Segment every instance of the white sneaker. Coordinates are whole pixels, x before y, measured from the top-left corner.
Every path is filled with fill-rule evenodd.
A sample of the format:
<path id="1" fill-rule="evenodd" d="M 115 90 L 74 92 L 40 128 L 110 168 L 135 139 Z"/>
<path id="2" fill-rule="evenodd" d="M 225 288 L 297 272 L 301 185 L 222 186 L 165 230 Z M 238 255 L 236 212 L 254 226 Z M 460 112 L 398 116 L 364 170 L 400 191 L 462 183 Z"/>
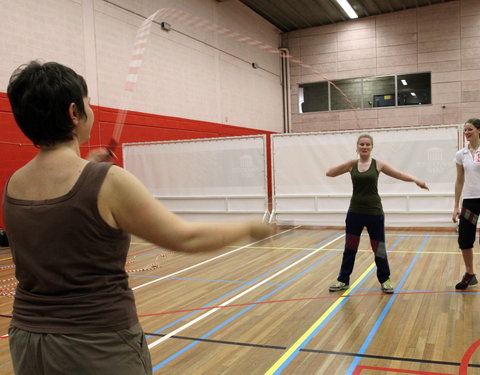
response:
<path id="1" fill-rule="evenodd" d="M 391 283 L 390 278 L 383 283 L 381 284 L 381 288 L 383 292 L 387 294 L 391 294 L 394 293 L 394 289 Z"/>
<path id="2" fill-rule="evenodd" d="M 345 283 L 338 281 L 337 281 L 329 287 L 329 291 L 332 292 L 345 290 L 349 289 L 349 285 Z"/>

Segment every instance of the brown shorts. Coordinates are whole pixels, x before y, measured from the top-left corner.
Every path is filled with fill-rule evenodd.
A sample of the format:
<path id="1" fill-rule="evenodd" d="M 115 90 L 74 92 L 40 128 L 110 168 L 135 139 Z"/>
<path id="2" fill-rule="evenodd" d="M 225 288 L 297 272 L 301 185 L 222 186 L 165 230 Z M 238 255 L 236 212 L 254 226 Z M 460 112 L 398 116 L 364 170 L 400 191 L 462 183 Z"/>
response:
<path id="1" fill-rule="evenodd" d="M 13 366 L 16 375 L 131 375 L 152 375 L 152 368 L 150 356 L 144 333 L 139 323 L 130 328 L 114 332 L 87 334 L 56 334 L 34 333 L 11 326 L 9 330 L 9 343 Z"/>

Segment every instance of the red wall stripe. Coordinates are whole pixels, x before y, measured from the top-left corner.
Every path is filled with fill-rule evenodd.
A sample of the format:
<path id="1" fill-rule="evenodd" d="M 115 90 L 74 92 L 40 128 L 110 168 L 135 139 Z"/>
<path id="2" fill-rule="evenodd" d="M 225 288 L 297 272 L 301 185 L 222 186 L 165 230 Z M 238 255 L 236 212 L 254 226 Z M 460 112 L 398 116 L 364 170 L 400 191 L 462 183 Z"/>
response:
<path id="1" fill-rule="evenodd" d="M 272 132 L 217 123 L 131 111 L 128 111 L 121 137 L 121 143 L 163 141 L 252 135 L 267 134 L 267 165 L 269 197 L 271 195 L 271 177 L 269 141 L 269 136 Z M 0 147 L 0 188 L 2 195 L 5 184 L 12 173 L 26 163 L 36 155 L 37 150 L 18 128 L 15 122 L 6 94 L 0 92 L 0 124 L 1 128 Z M 92 106 L 95 118 L 90 140 L 87 144 L 82 145 L 81 151 L 83 157 L 91 150 L 100 146 L 106 147 L 109 143 L 113 133 L 118 110 L 106 107 Z M 116 151 L 119 165 L 123 166 L 121 146 Z M 3 219 L 3 214 L 0 207 L 0 227 L 4 228 Z"/>

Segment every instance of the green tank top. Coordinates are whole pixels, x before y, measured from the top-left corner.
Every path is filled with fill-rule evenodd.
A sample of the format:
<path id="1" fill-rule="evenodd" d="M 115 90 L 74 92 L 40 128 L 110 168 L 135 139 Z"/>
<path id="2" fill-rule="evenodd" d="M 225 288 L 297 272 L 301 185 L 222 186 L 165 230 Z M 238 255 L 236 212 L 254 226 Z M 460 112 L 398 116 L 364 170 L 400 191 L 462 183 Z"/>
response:
<path id="1" fill-rule="evenodd" d="M 383 210 L 380 197 L 378 193 L 378 180 L 379 172 L 378 172 L 375 159 L 372 159 L 369 169 L 363 172 L 359 172 L 358 167 L 358 161 L 354 165 L 350 173 L 353 186 L 353 192 L 350 203 L 349 212 L 362 214 L 375 215 L 383 215 Z"/>

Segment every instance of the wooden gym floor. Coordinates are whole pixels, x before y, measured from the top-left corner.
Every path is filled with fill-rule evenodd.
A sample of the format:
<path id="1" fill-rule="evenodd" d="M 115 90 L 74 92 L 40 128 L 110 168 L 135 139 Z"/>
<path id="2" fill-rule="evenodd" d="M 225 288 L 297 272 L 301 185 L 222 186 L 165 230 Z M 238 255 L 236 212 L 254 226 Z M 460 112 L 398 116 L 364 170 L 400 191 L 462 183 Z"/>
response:
<path id="1" fill-rule="evenodd" d="M 131 286 L 135 291 L 138 313 L 149 344 L 155 374 L 232 374 L 342 374 L 365 375 L 396 374 L 480 374 L 480 312 L 479 288 L 475 286 L 464 292 L 455 292 L 454 287 L 463 274 L 464 268 L 455 232 L 429 231 L 387 230 L 387 246 L 395 295 L 381 294 L 366 230 L 362 237 L 350 289 L 344 292 L 330 293 L 327 287 L 336 279 L 341 261 L 344 236 L 342 230 L 323 228 L 284 228 L 272 238 L 255 243 L 243 244 L 210 254 L 188 255 L 168 252 L 138 240 L 132 240 L 128 265 Z M 12 298 L 7 296 L 13 280 L 14 270 L 8 248 L 0 248 L 0 336 L 0 375 L 13 374 L 8 349 L 7 327 L 10 321 Z M 160 267 L 151 267 L 156 261 Z"/>

